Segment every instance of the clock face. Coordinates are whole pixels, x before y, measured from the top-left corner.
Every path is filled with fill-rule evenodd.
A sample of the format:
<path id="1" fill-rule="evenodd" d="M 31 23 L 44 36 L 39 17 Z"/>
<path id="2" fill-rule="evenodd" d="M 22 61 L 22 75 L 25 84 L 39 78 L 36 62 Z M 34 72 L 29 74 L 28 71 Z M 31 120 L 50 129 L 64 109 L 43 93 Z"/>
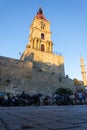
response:
<path id="1" fill-rule="evenodd" d="M 45 26 L 45 23 L 43 22 L 40 23 L 42 24 L 40 25 Z"/>

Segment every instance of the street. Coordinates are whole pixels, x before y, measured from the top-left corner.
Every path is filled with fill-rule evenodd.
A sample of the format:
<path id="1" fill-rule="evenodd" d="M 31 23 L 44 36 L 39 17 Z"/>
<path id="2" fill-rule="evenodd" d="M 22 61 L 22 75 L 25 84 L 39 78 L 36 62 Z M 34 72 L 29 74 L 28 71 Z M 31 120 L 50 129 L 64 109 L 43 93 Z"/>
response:
<path id="1" fill-rule="evenodd" d="M 87 105 L 75 105 L 73 106 L 36 106 L 18 107 L 0 107 L 0 130 L 87 130 Z"/>

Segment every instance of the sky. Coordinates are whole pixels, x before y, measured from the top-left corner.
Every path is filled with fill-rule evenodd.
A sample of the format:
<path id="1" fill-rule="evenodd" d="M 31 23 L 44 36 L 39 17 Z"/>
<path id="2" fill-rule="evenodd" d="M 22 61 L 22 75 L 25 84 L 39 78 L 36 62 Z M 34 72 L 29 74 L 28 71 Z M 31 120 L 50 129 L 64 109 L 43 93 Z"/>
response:
<path id="1" fill-rule="evenodd" d="M 44 15 L 49 22 L 50 20 L 51 26 L 51 30 L 52 34 L 51 39 L 53 42 L 53 51 L 59 53 L 61 53 L 64 58 L 64 61 L 65 75 L 67 75 L 72 79 L 77 78 L 75 79 L 82 80 L 81 70 L 80 63 L 80 57 L 81 55 L 84 59 L 85 63 L 85 66 L 87 63 L 87 0 L 0 0 L 0 56 L 10 57 L 12 58 L 19 59 L 20 57 L 20 51 L 22 54 L 28 43 L 28 37 L 30 33 L 30 32 L 29 28 L 33 20 L 35 15 L 36 15 L 39 8 L 41 7 L 43 10 Z M 87 71 L 87 67 L 86 65 L 86 69 Z"/>

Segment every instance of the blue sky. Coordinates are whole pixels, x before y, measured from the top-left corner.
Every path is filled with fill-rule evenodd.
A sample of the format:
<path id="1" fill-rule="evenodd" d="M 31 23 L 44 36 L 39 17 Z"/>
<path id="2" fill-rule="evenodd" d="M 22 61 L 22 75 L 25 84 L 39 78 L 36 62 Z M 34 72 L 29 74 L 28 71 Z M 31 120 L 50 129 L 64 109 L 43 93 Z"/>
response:
<path id="1" fill-rule="evenodd" d="M 0 56 L 4 56 L 13 58 L 18 59 L 20 58 L 19 52 L 23 52 L 28 42 L 29 31 L 29 27 L 31 24 L 35 15 L 40 7 L 42 8 L 45 16 L 51 23 L 51 29 L 52 35 L 51 39 L 52 39 L 54 45 L 53 47 L 55 52 L 58 52 L 62 54 L 64 58 L 65 68 L 65 74 L 70 76 L 68 77 L 73 78 L 71 79 L 76 78 L 80 80 L 82 80 L 81 70 L 80 65 L 80 56 L 84 56 L 83 57 L 85 61 L 85 64 L 87 64 L 87 0 L 0 0 Z M 87 66 L 86 69 L 87 71 Z"/>

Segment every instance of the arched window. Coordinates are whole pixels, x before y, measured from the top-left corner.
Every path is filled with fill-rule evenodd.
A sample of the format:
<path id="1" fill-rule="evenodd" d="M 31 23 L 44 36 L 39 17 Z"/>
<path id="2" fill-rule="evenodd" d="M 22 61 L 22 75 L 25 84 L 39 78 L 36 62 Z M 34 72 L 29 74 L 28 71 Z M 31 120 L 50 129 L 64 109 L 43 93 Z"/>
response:
<path id="1" fill-rule="evenodd" d="M 44 45 L 43 43 L 41 46 L 41 51 L 44 51 L 45 50 Z"/>
<path id="2" fill-rule="evenodd" d="M 34 41 L 33 39 L 32 48 L 34 48 Z"/>
<path id="3" fill-rule="evenodd" d="M 41 33 L 41 39 L 44 39 L 44 33 Z"/>
<path id="4" fill-rule="evenodd" d="M 38 38 L 36 44 L 36 49 L 38 49 Z"/>

